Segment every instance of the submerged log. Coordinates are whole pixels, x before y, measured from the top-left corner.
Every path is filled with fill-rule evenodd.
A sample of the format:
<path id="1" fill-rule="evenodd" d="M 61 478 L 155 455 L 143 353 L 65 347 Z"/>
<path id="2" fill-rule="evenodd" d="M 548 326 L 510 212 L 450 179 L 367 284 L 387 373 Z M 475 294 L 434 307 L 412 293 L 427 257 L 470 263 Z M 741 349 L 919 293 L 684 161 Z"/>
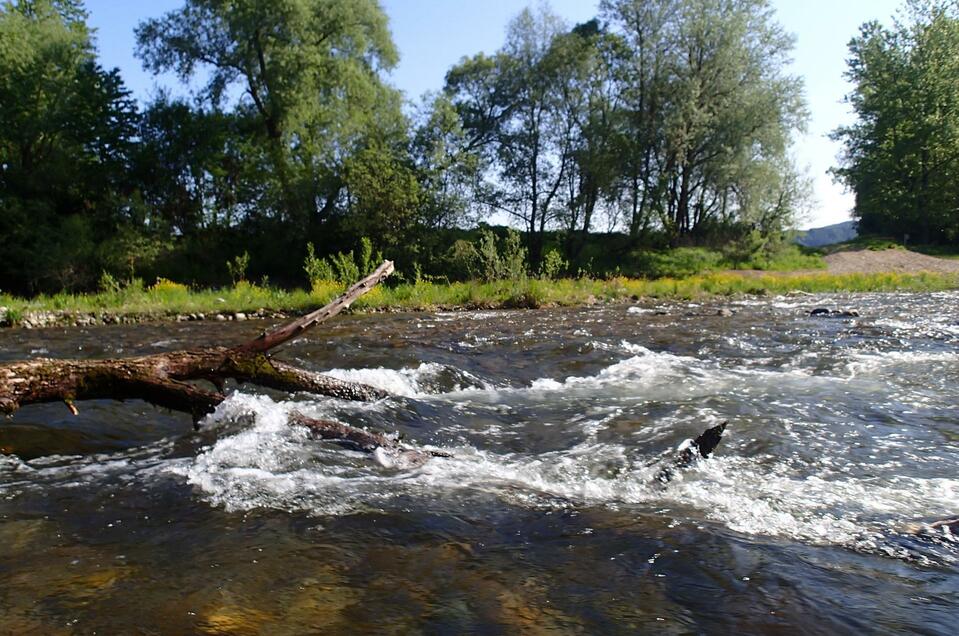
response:
<path id="1" fill-rule="evenodd" d="M 342 295 L 321 308 L 264 332 L 252 340 L 233 347 L 209 347 L 119 359 L 93 360 L 38 359 L 0 364 L 0 412 L 10 415 L 25 405 L 63 401 L 75 416 L 78 401 L 94 399 L 140 399 L 157 406 L 191 414 L 195 423 L 226 399 L 222 386 L 227 378 L 288 392 L 301 391 L 343 399 L 366 401 L 388 397 L 388 392 L 362 384 L 344 381 L 296 367 L 274 359 L 267 354 L 274 349 L 301 336 L 310 329 L 341 312 L 393 272 L 393 263 L 385 260 L 373 273 L 352 286 Z M 291 423 L 307 427 L 320 438 L 344 442 L 360 450 L 371 452 L 380 447 L 401 448 L 392 438 L 336 422 L 314 419 L 297 413 L 290 417 Z M 212 391 L 191 383 L 203 379 L 218 388 Z"/>

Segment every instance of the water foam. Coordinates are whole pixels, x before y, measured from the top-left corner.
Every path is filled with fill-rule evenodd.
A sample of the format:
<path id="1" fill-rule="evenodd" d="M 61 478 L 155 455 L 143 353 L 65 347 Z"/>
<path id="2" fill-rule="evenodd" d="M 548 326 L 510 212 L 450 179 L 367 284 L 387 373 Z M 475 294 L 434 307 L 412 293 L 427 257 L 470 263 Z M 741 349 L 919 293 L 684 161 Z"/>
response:
<path id="1" fill-rule="evenodd" d="M 491 388 L 489 384 L 466 371 L 431 362 L 421 364 L 417 367 L 405 367 L 400 369 L 376 368 L 342 369 L 332 369 L 323 373 L 342 380 L 366 384 L 389 392 L 394 395 L 405 397 L 422 397 L 433 394 L 447 392 L 454 392 L 471 389 L 485 390 Z"/>
<path id="2" fill-rule="evenodd" d="M 170 466 L 214 504 L 233 510 L 264 508 L 304 511 L 315 515 L 337 515 L 375 508 L 391 509 L 412 498 L 440 508 L 465 498 L 495 497 L 520 506 L 597 505 L 667 508 L 684 520 L 706 519 L 745 534 L 783 537 L 815 544 L 845 545 L 862 550 L 894 551 L 885 538 L 909 521 L 947 515 L 959 509 L 959 481 L 953 479 L 901 477 L 897 460 L 849 469 L 854 460 L 843 454 L 849 443 L 845 433 L 815 429 L 789 433 L 812 438 L 817 452 L 795 457 L 737 456 L 735 443 L 726 443 L 720 456 L 691 468 L 665 487 L 653 480 L 657 465 L 637 456 L 638 448 L 596 437 L 608 419 L 582 418 L 567 423 L 584 429 L 577 445 L 541 454 L 495 452 L 462 442 L 446 450 L 455 456 L 405 470 L 377 465 L 371 458 L 308 439 L 305 432 L 286 424 L 291 404 L 273 402 L 269 397 L 236 394 L 223 403 L 206 425 L 229 428 L 232 421 L 252 418 L 241 431 L 225 434 L 191 461 Z M 596 342 L 598 347 L 628 355 L 590 375 L 538 379 L 523 387 L 473 387 L 437 393 L 434 384 L 449 368 L 432 362 L 405 369 L 336 369 L 330 375 L 375 385 L 406 397 L 451 402 L 453 408 L 480 398 L 496 404 L 515 404 L 531 398 L 553 402 L 557 395 L 610 396 L 622 389 L 649 400 L 660 394 L 673 400 L 735 388 L 750 399 L 773 405 L 772 393 L 816 392 L 843 382 L 858 393 L 881 390 L 885 383 L 859 383 L 851 377 L 813 375 L 810 369 L 725 369 L 717 362 L 662 352 L 624 341 L 615 346 Z M 956 359 L 953 353 L 895 352 L 887 354 L 854 353 L 849 363 L 882 367 Z M 871 440 L 893 455 L 909 444 L 908 437 Z"/>
<path id="3" fill-rule="evenodd" d="M 882 549 L 884 534 L 894 531 L 908 520 L 943 516 L 959 508 L 959 480 L 899 478 L 880 485 L 867 478 L 805 476 L 785 463 L 730 455 L 701 462 L 664 487 L 653 479 L 659 464 L 637 461 L 634 451 L 624 446 L 587 440 L 568 449 L 532 456 L 524 454 L 499 454 L 468 446 L 452 447 L 454 458 L 434 459 L 423 466 L 400 472 L 381 467 L 362 455 L 322 448 L 306 438 L 305 432 L 287 425 L 288 406 L 269 399 L 236 394 L 221 406 L 210 425 L 237 417 L 255 416 L 251 427 L 219 439 L 190 462 L 169 467 L 201 491 L 211 503 L 232 510 L 267 508 L 302 511 L 318 515 L 340 515 L 376 507 L 391 508 L 391 501 L 408 497 L 429 499 L 431 507 L 461 496 L 489 495 L 522 506 L 556 506 L 558 501 L 576 505 L 631 505 L 681 510 L 695 510 L 705 518 L 746 534 L 784 537 L 814 544 L 838 544 L 864 550 Z"/>

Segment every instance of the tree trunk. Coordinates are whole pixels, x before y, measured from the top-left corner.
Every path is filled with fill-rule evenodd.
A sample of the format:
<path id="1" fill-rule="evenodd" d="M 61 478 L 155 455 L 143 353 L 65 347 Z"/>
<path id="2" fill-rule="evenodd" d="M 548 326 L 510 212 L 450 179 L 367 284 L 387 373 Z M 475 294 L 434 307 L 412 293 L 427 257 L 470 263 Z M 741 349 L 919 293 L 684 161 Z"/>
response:
<path id="1" fill-rule="evenodd" d="M 341 296 L 322 308 L 267 331 L 249 341 L 234 347 L 209 347 L 121 359 L 89 360 L 38 359 L 0 364 L 0 412 L 11 414 L 23 406 L 39 403 L 63 401 L 74 414 L 78 413 L 75 401 L 94 399 L 141 399 L 158 406 L 191 414 L 196 422 L 227 398 L 222 392 L 223 382 L 228 378 L 284 391 L 301 391 L 352 400 L 374 400 L 388 397 L 388 392 L 370 386 L 338 380 L 275 360 L 267 355 L 270 350 L 299 337 L 308 330 L 339 313 L 393 272 L 393 262 L 385 261 L 371 274 L 351 287 Z M 399 449 L 399 444 L 391 438 L 336 422 L 312 419 L 295 412 L 291 417 L 291 423 L 308 427 L 318 437 L 339 441 L 371 453 L 378 448 Z M 214 391 L 204 389 L 189 382 L 205 379 L 218 388 Z"/>

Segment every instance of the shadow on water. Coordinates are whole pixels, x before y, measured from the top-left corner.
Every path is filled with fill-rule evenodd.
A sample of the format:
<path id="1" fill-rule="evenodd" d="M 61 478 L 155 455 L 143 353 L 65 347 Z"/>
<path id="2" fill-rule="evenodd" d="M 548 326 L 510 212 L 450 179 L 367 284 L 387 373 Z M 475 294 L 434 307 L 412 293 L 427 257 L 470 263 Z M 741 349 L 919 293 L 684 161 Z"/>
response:
<path id="1" fill-rule="evenodd" d="M 716 316 L 718 305 L 662 305 L 657 313 L 623 307 L 345 317 L 278 354 L 319 371 L 388 388 L 398 397 L 370 405 L 243 389 L 194 432 L 189 419 L 135 401 L 83 403 L 77 418 L 60 405 L 28 407 L 0 426 L 0 631 L 12 633 L 273 633 L 813 633 L 952 633 L 959 619 L 959 550 L 949 536 L 917 537 L 904 532 L 907 522 L 959 513 L 959 415 L 959 319 L 955 294 L 891 295 L 731 301 L 734 316 Z M 254 323 L 138 326 L 0 333 L 0 357 L 59 356 L 111 357 L 241 340 L 264 326 Z M 407 471 L 380 467 L 365 457 L 312 439 L 285 424 L 285 411 L 294 408 L 400 434 L 412 443 L 440 446 L 456 456 Z M 717 455 L 663 486 L 649 479 L 680 442 L 722 418 L 732 422 Z M 858 307 L 861 319 L 815 319 L 807 309 L 826 303 Z"/>

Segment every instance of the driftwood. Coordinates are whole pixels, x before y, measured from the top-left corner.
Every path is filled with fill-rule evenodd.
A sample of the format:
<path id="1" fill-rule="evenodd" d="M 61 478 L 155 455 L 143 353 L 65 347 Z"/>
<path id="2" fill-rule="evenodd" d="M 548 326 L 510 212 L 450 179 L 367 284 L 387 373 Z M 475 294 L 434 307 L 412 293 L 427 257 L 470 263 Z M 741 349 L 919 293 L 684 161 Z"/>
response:
<path id="1" fill-rule="evenodd" d="M 301 336 L 308 330 L 341 312 L 393 272 L 393 262 L 385 261 L 373 273 L 352 286 L 342 295 L 322 308 L 266 331 L 254 339 L 234 347 L 210 347 L 120 359 L 92 360 L 37 359 L 0 364 L 0 412 L 10 415 L 25 405 L 63 401 L 76 416 L 78 401 L 94 399 L 140 399 L 158 406 L 191 414 L 195 423 L 226 399 L 223 387 L 226 379 L 289 392 L 301 391 L 350 400 L 377 400 L 388 396 L 388 392 L 366 385 L 343 381 L 299 368 L 271 358 L 270 351 Z M 315 419 L 294 411 L 290 423 L 306 427 L 317 437 L 341 442 L 354 448 L 371 453 L 378 449 L 403 450 L 394 438 L 337 422 Z M 190 382 L 208 380 L 217 390 L 207 390 Z"/>

